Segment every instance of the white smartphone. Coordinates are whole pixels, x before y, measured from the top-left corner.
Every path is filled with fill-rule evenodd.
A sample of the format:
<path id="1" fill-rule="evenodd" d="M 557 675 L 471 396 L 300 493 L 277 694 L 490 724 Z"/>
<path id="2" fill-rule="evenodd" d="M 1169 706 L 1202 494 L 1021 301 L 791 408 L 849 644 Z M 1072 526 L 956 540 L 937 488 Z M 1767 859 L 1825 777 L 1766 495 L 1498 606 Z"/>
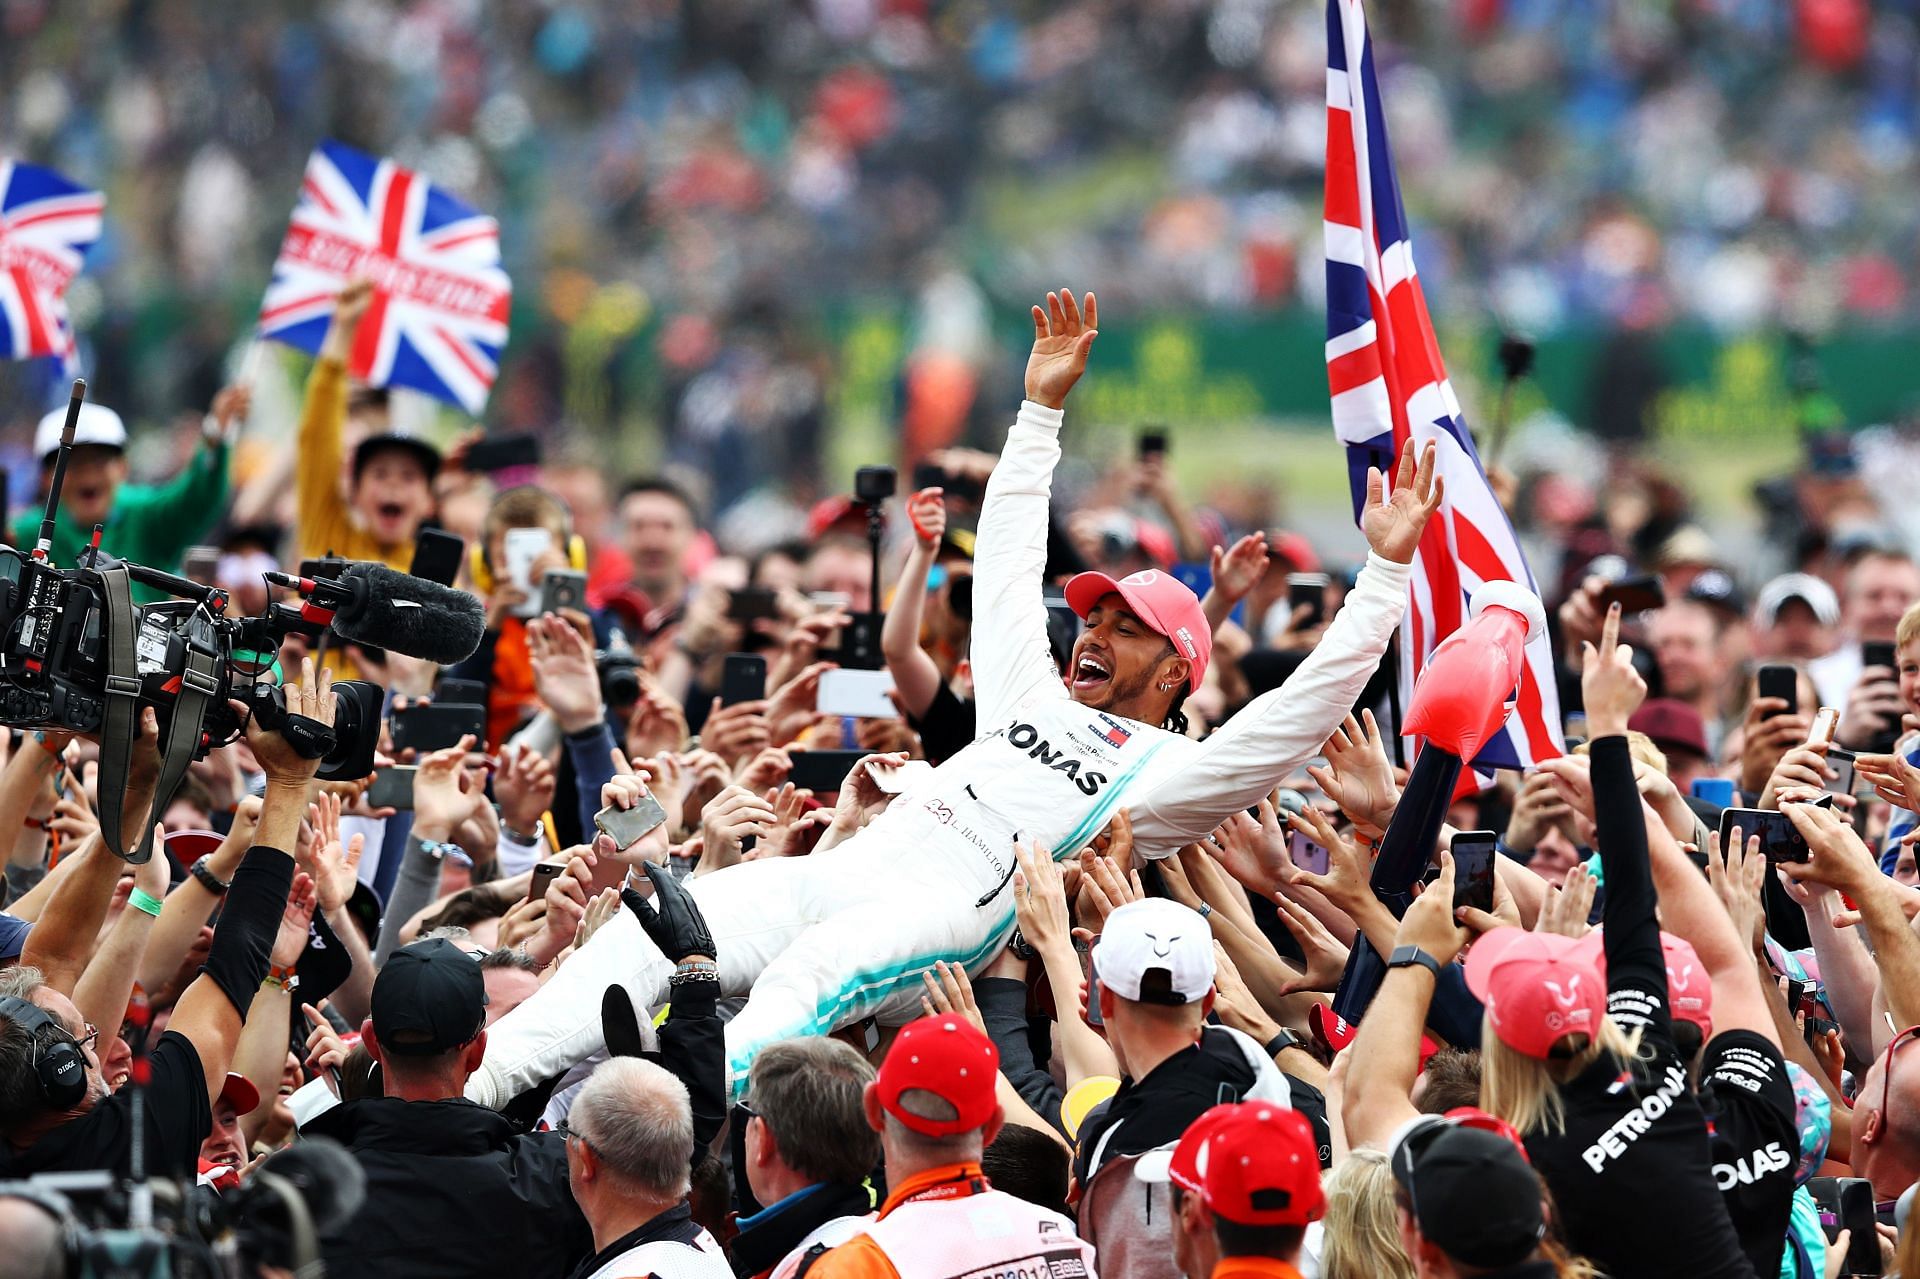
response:
<path id="1" fill-rule="evenodd" d="M 909 759 L 897 767 L 877 764 L 870 766 L 868 771 L 878 789 L 883 793 L 897 795 L 905 792 L 933 773 L 933 767 L 927 760 Z"/>
<path id="2" fill-rule="evenodd" d="M 505 531 L 503 551 L 505 580 L 523 592 L 527 599 L 514 609 L 514 615 L 523 618 L 536 617 L 540 608 L 539 594 L 532 579 L 532 564 L 553 548 L 553 537 L 550 530 L 543 528 L 512 528 Z"/>
<path id="3" fill-rule="evenodd" d="M 818 683 L 817 710 L 822 713 L 863 718 L 896 718 L 900 712 L 887 695 L 894 687 L 892 675 L 886 671 L 834 669 L 823 673 Z"/>

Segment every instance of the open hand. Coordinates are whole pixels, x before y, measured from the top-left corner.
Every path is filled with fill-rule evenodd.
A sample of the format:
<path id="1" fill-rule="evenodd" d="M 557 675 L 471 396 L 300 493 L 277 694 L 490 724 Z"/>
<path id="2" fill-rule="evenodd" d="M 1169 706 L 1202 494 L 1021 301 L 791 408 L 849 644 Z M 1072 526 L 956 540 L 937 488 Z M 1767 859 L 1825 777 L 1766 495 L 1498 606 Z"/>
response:
<path id="1" fill-rule="evenodd" d="M 1084 372 L 1097 331 L 1098 319 L 1097 300 L 1092 292 L 1085 294 L 1084 313 L 1069 289 L 1047 293 L 1045 309 L 1036 305 L 1030 310 L 1036 332 L 1025 374 L 1025 396 L 1033 403 L 1060 410 L 1068 394 Z"/>
<path id="2" fill-rule="evenodd" d="M 1311 766 L 1306 770 L 1325 795 L 1334 802 L 1361 833 L 1371 840 L 1379 839 L 1389 824 L 1401 796 L 1386 747 L 1371 710 L 1363 710 L 1359 721 L 1350 713 L 1322 749 L 1327 764 Z"/>
<path id="3" fill-rule="evenodd" d="M 1269 548 L 1264 532 L 1257 530 L 1235 541 L 1230 548 L 1212 546 L 1210 558 L 1212 589 L 1223 598 L 1238 603 L 1262 578 L 1269 568 Z"/>
<path id="4" fill-rule="evenodd" d="M 1372 550 L 1392 562 L 1410 563 L 1427 523 L 1444 499 L 1444 479 L 1437 474 L 1436 447 L 1431 441 L 1419 452 L 1416 466 L 1416 443 L 1410 435 L 1403 447 L 1390 493 L 1385 478 L 1377 468 L 1369 468 L 1366 504 L 1361 519 L 1362 529 Z"/>

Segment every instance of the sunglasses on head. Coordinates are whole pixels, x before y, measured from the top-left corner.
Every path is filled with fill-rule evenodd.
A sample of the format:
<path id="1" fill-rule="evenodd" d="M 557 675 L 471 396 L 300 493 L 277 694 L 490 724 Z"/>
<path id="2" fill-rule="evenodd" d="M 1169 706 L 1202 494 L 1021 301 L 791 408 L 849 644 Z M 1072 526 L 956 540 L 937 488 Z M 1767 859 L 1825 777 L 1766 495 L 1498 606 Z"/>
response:
<path id="1" fill-rule="evenodd" d="M 1874 1145 L 1885 1136 L 1887 1126 L 1885 1116 L 1890 1100 L 1894 1055 L 1906 1042 L 1920 1038 L 1920 1025 L 1911 1026 L 1895 1035 L 1885 1050 L 1882 1062 L 1883 1076 L 1882 1096 L 1878 1106 L 1868 1112 L 1864 1126 L 1858 1134 L 1858 1140 L 1868 1146 Z"/>

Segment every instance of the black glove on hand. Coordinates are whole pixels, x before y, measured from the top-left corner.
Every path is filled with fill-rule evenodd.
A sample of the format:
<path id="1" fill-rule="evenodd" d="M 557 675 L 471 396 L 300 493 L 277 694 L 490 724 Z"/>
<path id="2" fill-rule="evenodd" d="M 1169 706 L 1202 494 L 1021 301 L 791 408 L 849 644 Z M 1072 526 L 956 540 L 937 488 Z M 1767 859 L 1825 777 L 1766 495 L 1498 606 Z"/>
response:
<path id="1" fill-rule="evenodd" d="M 652 882 L 655 908 L 650 908 L 642 897 L 630 887 L 622 887 L 622 902 L 634 914 L 649 937 L 665 956 L 677 964 L 693 956 L 717 957 L 711 932 L 695 901 L 668 869 L 646 862 L 640 868 Z"/>

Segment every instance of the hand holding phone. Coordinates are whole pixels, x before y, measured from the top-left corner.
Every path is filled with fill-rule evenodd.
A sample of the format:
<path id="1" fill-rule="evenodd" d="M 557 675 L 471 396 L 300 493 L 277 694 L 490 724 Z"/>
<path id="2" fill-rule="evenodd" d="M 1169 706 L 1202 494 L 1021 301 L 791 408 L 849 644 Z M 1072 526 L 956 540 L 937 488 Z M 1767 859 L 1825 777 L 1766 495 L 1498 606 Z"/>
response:
<path id="1" fill-rule="evenodd" d="M 624 809 L 611 805 L 600 810 L 594 817 L 595 827 L 613 840 L 617 849 L 628 849 L 665 822 L 667 815 L 660 803 L 650 795 L 640 795 L 632 807 Z"/>
<path id="2" fill-rule="evenodd" d="M 555 879 L 565 871 L 564 864 L 553 862 L 544 862 L 535 865 L 532 870 L 526 901 L 538 901 L 543 899 L 547 890 Z"/>
<path id="3" fill-rule="evenodd" d="M 1471 907 L 1487 913 L 1492 913 L 1494 900 L 1497 833 L 1492 831 L 1457 832 L 1453 837 L 1449 849 L 1454 861 L 1454 908 Z"/>

